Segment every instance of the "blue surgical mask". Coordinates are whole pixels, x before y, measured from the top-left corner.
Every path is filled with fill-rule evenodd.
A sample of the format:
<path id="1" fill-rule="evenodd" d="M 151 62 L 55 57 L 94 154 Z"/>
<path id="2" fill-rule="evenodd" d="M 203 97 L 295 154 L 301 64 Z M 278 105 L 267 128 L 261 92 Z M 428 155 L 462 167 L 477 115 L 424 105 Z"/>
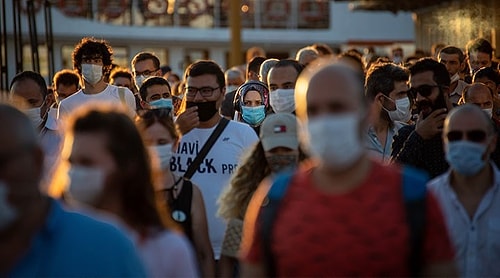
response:
<path id="1" fill-rule="evenodd" d="M 265 110 L 265 105 L 261 105 L 259 106 L 252 107 L 248 106 L 242 106 L 242 117 L 245 122 L 252 125 L 257 125 L 261 123 L 264 119 L 266 115 Z"/>
<path id="2" fill-rule="evenodd" d="M 460 174 L 466 176 L 472 176 L 478 173 L 485 167 L 486 163 L 483 159 L 487 146 L 485 145 L 462 140 L 460 141 L 448 142 L 446 146 L 446 159 L 452 169 L 453 169 Z"/>
<path id="3" fill-rule="evenodd" d="M 149 102 L 150 106 L 154 109 L 163 108 L 168 108 L 172 109 L 173 108 L 173 104 L 172 99 L 168 99 L 160 98 L 160 99 Z"/>

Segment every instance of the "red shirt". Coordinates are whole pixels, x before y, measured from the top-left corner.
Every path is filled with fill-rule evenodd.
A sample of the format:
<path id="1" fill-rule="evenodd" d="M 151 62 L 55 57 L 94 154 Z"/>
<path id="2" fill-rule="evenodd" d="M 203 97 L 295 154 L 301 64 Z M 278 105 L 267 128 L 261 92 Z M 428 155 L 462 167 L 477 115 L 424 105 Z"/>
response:
<path id="1" fill-rule="evenodd" d="M 405 218 L 405 210 L 403 200 L 400 169 L 395 166 L 386 166 L 373 162 L 371 171 L 365 181 L 359 186 L 345 194 L 331 194 L 318 190 L 311 180 L 311 171 L 300 171 L 293 179 L 283 200 L 274 225 L 272 247 L 278 276 L 409 276 L 408 257 L 410 253 L 408 225 Z M 423 254 L 425 263 L 449 262 L 453 260 L 454 254 L 440 210 L 434 197 L 429 195 L 427 204 L 425 240 Z M 250 244 L 242 246 L 243 260 L 250 263 L 261 262 L 262 249 L 258 226 L 257 233 L 250 234 Z"/>

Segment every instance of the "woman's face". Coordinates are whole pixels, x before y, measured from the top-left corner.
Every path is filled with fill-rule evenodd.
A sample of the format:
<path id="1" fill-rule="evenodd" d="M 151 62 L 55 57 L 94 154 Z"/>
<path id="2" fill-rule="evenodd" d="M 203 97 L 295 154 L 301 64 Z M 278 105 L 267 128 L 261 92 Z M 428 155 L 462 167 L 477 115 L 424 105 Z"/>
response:
<path id="1" fill-rule="evenodd" d="M 173 144 L 175 140 L 168 130 L 163 125 L 158 122 L 155 122 L 155 123 L 147 128 L 144 135 L 146 145 L 149 146 L 160 145 Z"/>
<path id="2" fill-rule="evenodd" d="M 111 154 L 106 145 L 107 145 L 108 137 L 101 133 L 87 132 L 79 132 L 75 133 L 70 155 L 67 161 L 73 166 L 82 166 L 102 169 L 106 174 L 107 176 L 117 170 L 117 166 Z"/>
<path id="3" fill-rule="evenodd" d="M 244 99 L 244 106 L 254 107 L 262 105 L 262 101 L 263 103 L 261 96 L 259 92 L 254 90 L 249 90 L 245 95 L 243 101 Z"/>
<path id="4" fill-rule="evenodd" d="M 292 149 L 285 147 L 277 147 L 265 152 L 265 156 L 269 166 L 274 173 L 284 170 L 288 168 L 294 168 L 298 164 L 299 154 L 298 150 Z"/>

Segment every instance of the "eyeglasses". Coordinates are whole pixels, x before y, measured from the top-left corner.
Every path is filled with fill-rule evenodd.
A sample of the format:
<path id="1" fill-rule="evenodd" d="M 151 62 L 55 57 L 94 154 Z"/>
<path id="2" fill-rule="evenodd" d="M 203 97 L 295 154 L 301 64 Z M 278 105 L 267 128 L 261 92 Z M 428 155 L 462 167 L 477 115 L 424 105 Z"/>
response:
<path id="1" fill-rule="evenodd" d="M 146 109 L 140 110 L 138 112 L 138 116 L 144 120 L 148 120 L 156 118 L 165 118 L 167 117 L 172 118 L 172 109 L 167 107 L 163 107 L 165 108 Z"/>
<path id="2" fill-rule="evenodd" d="M 433 93 L 433 89 L 437 87 L 439 87 L 439 85 L 422 85 L 416 88 L 410 88 L 409 92 L 410 92 L 413 97 L 416 97 L 418 93 L 419 94 L 423 97 L 428 97 Z"/>
<path id="3" fill-rule="evenodd" d="M 187 97 L 194 98 L 196 95 L 198 91 L 199 91 L 202 97 L 210 97 L 212 96 L 214 91 L 220 88 L 220 87 L 213 88 L 211 87 L 203 87 L 199 88 L 193 87 L 186 87 L 186 93 Z"/>
<path id="4" fill-rule="evenodd" d="M 463 139 L 463 135 L 466 134 L 466 137 L 468 141 L 475 142 L 477 143 L 482 142 L 486 139 L 487 135 L 487 133 L 483 130 L 471 130 L 466 132 L 458 131 L 451 131 L 446 134 L 447 139 L 451 142 L 458 141 Z"/>
<path id="5" fill-rule="evenodd" d="M 152 71 L 150 70 L 146 70 L 141 72 L 135 71 L 135 76 L 142 76 L 146 77 L 150 76 L 154 73 L 158 71 L 158 69 L 156 69 Z"/>

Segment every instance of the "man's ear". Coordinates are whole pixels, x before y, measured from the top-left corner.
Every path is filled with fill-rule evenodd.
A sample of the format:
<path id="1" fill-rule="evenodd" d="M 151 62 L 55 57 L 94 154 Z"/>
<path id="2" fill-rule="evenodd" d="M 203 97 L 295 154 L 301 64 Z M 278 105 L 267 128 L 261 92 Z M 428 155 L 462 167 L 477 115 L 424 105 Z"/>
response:
<path id="1" fill-rule="evenodd" d="M 141 100 L 140 103 L 142 108 L 145 109 L 151 109 L 151 106 L 148 104 L 150 103 L 148 103 L 143 100 Z"/>

